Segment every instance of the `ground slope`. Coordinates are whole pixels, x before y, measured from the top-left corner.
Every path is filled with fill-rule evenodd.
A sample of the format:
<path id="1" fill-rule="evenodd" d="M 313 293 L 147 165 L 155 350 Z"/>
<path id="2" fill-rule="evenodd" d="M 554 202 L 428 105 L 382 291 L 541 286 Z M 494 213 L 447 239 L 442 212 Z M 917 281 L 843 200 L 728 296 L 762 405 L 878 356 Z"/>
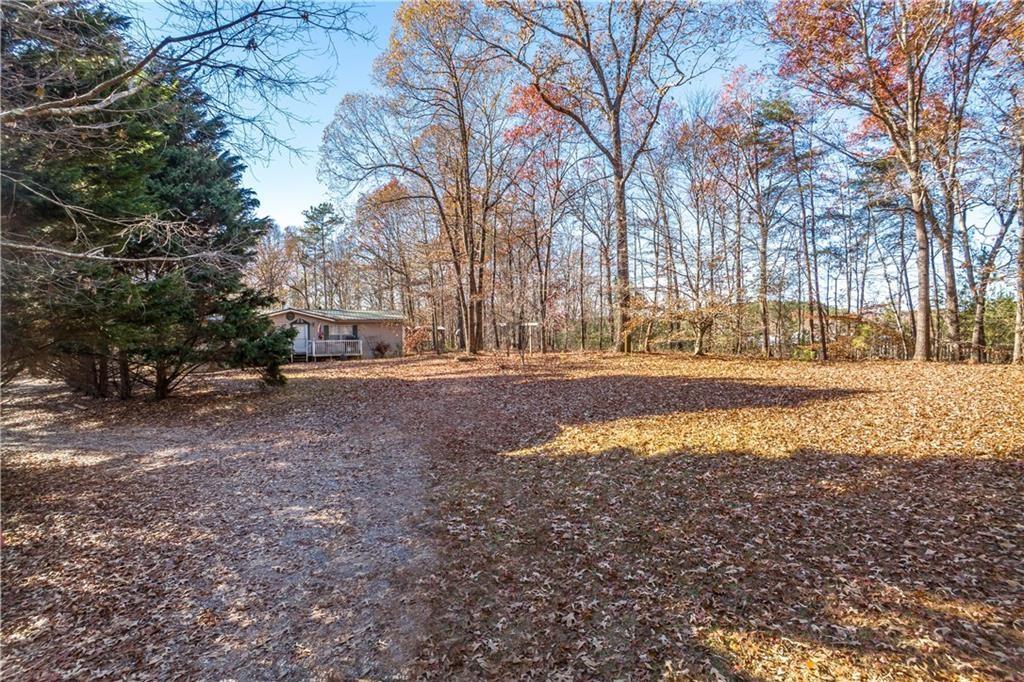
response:
<path id="1" fill-rule="evenodd" d="M 667 356 L 486 357 L 471 363 L 432 358 L 290 367 L 288 388 L 264 393 L 230 373 L 175 401 L 103 409 L 44 387 L 18 389 L 4 403 L 4 670 L 42 674 L 192 671 L 195 676 L 388 678 L 683 679 L 1000 679 L 1024 668 L 1024 372 L 1019 368 L 872 363 L 827 365 L 672 357 Z"/>

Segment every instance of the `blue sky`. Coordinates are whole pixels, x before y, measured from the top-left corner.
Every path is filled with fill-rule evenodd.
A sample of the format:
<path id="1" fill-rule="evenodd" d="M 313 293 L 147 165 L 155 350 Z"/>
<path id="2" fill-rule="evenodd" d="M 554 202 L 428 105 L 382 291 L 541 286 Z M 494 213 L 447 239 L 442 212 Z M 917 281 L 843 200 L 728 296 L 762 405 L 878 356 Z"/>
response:
<path id="1" fill-rule="evenodd" d="M 280 150 L 269 160 L 249 159 L 245 184 L 255 191 L 260 203 L 260 214 L 272 216 L 281 226 L 302 224 L 302 210 L 329 198 L 327 190 L 317 179 L 318 152 L 323 131 L 332 118 L 336 106 L 344 94 L 372 88 L 373 61 L 385 45 L 391 30 L 392 17 L 398 2 L 374 2 L 364 9 L 367 21 L 377 32 L 374 44 L 357 41 L 336 41 L 337 64 L 333 56 L 322 56 L 299 63 L 307 66 L 312 73 L 333 71 L 331 82 L 323 94 L 313 94 L 304 100 L 287 103 L 303 122 L 293 123 L 292 131 L 284 131 L 283 136 L 294 146 L 304 151 L 304 156 L 299 158 L 285 150 Z M 288 121 L 280 120 L 281 127 L 288 127 Z"/>
<path id="2" fill-rule="evenodd" d="M 317 43 L 303 46 L 306 56 L 297 60 L 294 64 L 304 72 L 313 75 L 329 73 L 331 78 L 322 93 L 307 93 L 296 99 L 284 99 L 278 103 L 289 112 L 290 116 L 280 115 L 274 118 L 275 134 L 301 153 L 297 154 L 277 147 L 267 158 L 245 158 L 247 169 L 243 184 L 255 191 L 260 203 L 259 213 L 273 218 L 284 227 L 303 223 L 302 211 L 330 198 L 326 189 L 317 179 L 318 151 L 324 129 L 332 118 L 337 104 L 346 93 L 373 89 L 373 62 L 387 44 L 397 1 L 371 1 L 359 2 L 365 18 L 356 28 L 364 33 L 371 29 L 375 35 L 373 42 L 335 37 L 333 54 L 327 35 L 316 35 Z M 149 36 L 150 41 L 179 31 L 167 25 L 168 11 L 154 0 L 126 0 L 125 8 Z"/>

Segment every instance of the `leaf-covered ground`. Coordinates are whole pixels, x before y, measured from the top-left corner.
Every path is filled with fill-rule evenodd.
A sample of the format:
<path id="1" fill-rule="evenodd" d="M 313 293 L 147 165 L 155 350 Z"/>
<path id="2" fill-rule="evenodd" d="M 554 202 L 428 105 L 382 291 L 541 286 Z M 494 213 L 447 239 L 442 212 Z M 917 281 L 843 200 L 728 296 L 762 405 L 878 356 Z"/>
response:
<path id="1" fill-rule="evenodd" d="M 310 676 L 379 679 L 406 668 L 413 659 L 425 606 L 414 581 L 433 561 L 424 533 L 426 491 L 422 453 L 392 424 L 385 405 L 352 397 L 371 394 L 375 386 L 330 373 L 302 376 L 284 390 L 265 392 L 253 382 L 223 377 L 202 391 L 162 403 L 98 404 L 40 386 L 21 387 L 7 396 L 4 407 L 2 625 L 3 673 L 9 679 L 303 679 Z"/>
<path id="2" fill-rule="evenodd" d="M 284 390 L 265 393 L 229 374 L 173 402 L 116 407 L 109 417 L 96 406 L 39 386 L 16 390 L 5 403 L 3 617 L 4 672 L 164 676 L 174 669 L 198 676 L 277 677 L 424 677 L 442 679 L 1005 679 L 1024 671 L 1024 375 L 1020 368 L 873 363 L 825 365 L 670 357 L 585 355 L 456 361 L 451 358 L 293 366 Z"/>

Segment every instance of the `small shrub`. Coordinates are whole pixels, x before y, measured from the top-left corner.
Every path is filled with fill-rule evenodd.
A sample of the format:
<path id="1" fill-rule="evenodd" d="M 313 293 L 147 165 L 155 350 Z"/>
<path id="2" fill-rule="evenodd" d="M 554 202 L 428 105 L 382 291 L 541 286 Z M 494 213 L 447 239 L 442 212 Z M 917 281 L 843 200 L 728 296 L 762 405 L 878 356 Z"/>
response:
<path id="1" fill-rule="evenodd" d="M 375 358 L 383 358 L 388 356 L 391 347 L 388 343 L 381 341 L 376 344 L 373 348 L 373 354 Z"/>
<path id="2" fill-rule="evenodd" d="M 418 326 L 411 329 L 407 329 L 404 336 L 404 353 L 408 355 L 421 352 L 425 344 L 431 340 L 431 332 L 430 328 L 422 326 Z"/>
<path id="3" fill-rule="evenodd" d="M 808 345 L 800 345 L 793 349 L 792 354 L 792 359 L 796 360 L 809 361 L 815 360 L 817 356 L 817 349 Z"/>

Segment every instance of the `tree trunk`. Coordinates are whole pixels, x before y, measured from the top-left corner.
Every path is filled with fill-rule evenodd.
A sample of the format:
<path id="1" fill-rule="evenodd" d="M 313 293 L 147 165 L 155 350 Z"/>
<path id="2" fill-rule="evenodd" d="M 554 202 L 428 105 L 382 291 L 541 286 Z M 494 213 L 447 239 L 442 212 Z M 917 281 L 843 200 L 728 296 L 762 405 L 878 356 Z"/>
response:
<path id="1" fill-rule="evenodd" d="M 705 347 L 707 334 L 710 330 L 712 323 L 711 321 L 701 319 L 694 325 L 695 333 L 695 338 L 693 356 L 698 357 L 705 355 L 706 350 Z"/>
<path id="2" fill-rule="evenodd" d="M 809 249 L 809 243 L 807 235 L 807 226 L 806 216 L 802 216 L 800 234 L 804 255 L 804 262 L 807 287 L 807 296 L 809 342 L 812 347 L 815 343 L 815 319 L 816 311 L 814 287 L 812 276 L 811 255 Z M 801 327 L 800 332 L 802 341 L 802 312 L 801 315 Z M 803 212 L 803 203 L 801 199 L 801 209 Z M 798 267 L 797 272 L 799 277 L 800 271 Z"/>
<path id="3" fill-rule="evenodd" d="M 939 314 L 943 307 L 942 305 L 941 294 L 944 289 L 940 284 L 938 270 L 934 266 L 935 259 L 934 246 L 930 243 L 929 262 L 932 268 L 932 276 L 931 285 L 934 291 L 932 303 L 932 313 L 930 318 L 932 322 L 931 336 L 932 346 L 932 359 L 941 360 L 943 356 L 942 337 L 942 324 L 944 319 L 943 315 Z"/>
<path id="4" fill-rule="evenodd" d="M 496 306 L 497 274 L 498 270 L 498 254 L 497 250 L 498 234 L 497 220 L 495 220 L 494 233 L 492 240 L 491 253 L 491 288 L 489 294 L 491 313 L 491 324 L 495 342 L 495 350 L 501 350 L 501 342 L 499 334 L 498 321 Z"/>
<path id="5" fill-rule="evenodd" d="M 463 351 L 467 350 L 466 339 L 465 316 L 465 312 L 466 306 L 461 305 L 456 309 L 457 318 L 456 325 L 457 347 Z"/>
<path id="6" fill-rule="evenodd" d="M 985 319 L 985 291 L 979 291 L 979 295 L 975 297 L 974 306 L 974 318 L 971 344 L 970 361 L 973 363 L 979 363 L 983 362 L 983 351 L 986 344 L 984 327 Z"/>
<path id="7" fill-rule="evenodd" d="M 761 315 L 762 337 L 762 352 L 765 358 L 770 357 L 770 333 L 768 303 L 768 287 L 767 254 L 768 230 L 767 223 L 762 219 L 759 226 L 760 231 L 758 248 L 759 264 L 759 286 L 758 293 Z"/>
<path id="8" fill-rule="evenodd" d="M 918 302 L 914 360 L 919 362 L 931 360 L 930 279 L 930 267 L 931 261 L 929 233 L 926 223 L 926 188 L 919 151 L 921 93 L 916 76 L 920 67 L 919 55 L 909 50 L 906 55 L 907 111 L 905 121 L 905 131 L 907 143 L 904 162 L 910 181 L 910 200 L 915 223 L 915 232 L 917 244 Z M 906 26 L 902 26 L 900 30 L 906 30 Z"/>
<path id="9" fill-rule="evenodd" d="M 616 271 L 617 275 L 616 288 L 615 327 L 616 351 L 627 353 L 631 351 L 630 333 L 628 334 L 630 297 L 630 286 L 628 232 L 625 179 L 622 175 L 621 163 L 615 170 L 615 187 L 616 247 Z"/>
<path id="10" fill-rule="evenodd" d="M 742 214 L 740 204 L 741 199 L 738 190 L 735 194 L 736 204 L 735 209 L 736 231 L 736 239 L 734 245 L 735 282 L 735 293 L 734 352 L 738 355 L 742 352 L 743 342 L 743 302 L 744 297 L 742 259 Z"/>
<path id="11" fill-rule="evenodd" d="M 169 381 L 167 375 L 167 370 L 166 366 L 162 364 L 157 364 L 155 372 L 155 381 L 154 386 L 155 396 L 157 400 L 165 399 L 169 394 Z"/>
<path id="12" fill-rule="evenodd" d="M 930 280 L 930 260 L 929 237 L 924 214 L 923 189 L 921 177 L 915 177 L 914 188 L 911 194 L 911 201 L 915 225 L 917 247 L 918 293 L 917 297 L 915 349 L 913 359 L 917 361 L 927 361 L 931 359 Z"/>
<path id="13" fill-rule="evenodd" d="M 1016 302 L 1013 359 L 1013 363 L 1024 363 L 1024 143 L 1020 147 L 1020 154 L 1017 183 L 1017 219 L 1019 228 L 1017 257 L 1016 262 Z"/>
<path id="14" fill-rule="evenodd" d="M 581 226 L 580 253 L 579 287 L 580 289 L 579 297 L 580 315 L 580 343 L 579 347 L 582 352 L 586 349 L 586 333 L 585 300 L 585 285 L 584 287 L 585 273 L 584 267 L 585 243 L 584 238 L 585 232 Z"/>
<path id="15" fill-rule="evenodd" d="M 961 353 L 959 305 L 959 298 L 956 283 L 956 270 L 953 258 L 953 247 L 952 240 L 947 234 L 939 243 L 941 253 L 945 280 L 944 289 L 945 297 L 943 315 L 946 326 L 947 341 L 950 345 L 951 360 L 958 361 L 962 360 Z"/>
<path id="16" fill-rule="evenodd" d="M 611 336 L 614 336 L 614 291 L 610 247 L 603 248 L 604 275 L 605 279 L 604 296 L 604 300 L 608 310 L 608 321 L 610 325 Z M 604 350 L 604 330 L 602 325 L 602 333 L 600 350 Z M 602 322 L 605 317 L 602 316 Z"/>
<path id="17" fill-rule="evenodd" d="M 100 397 L 107 397 L 109 393 L 109 369 L 107 356 L 104 354 L 97 357 L 96 364 L 96 394 Z"/>
<path id="18" fill-rule="evenodd" d="M 818 324 L 821 353 L 821 359 L 826 362 L 828 358 L 827 334 L 828 330 L 826 319 L 825 306 L 821 299 L 820 282 L 820 273 L 817 252 L 816 221 L 815 212 L 815 196 L 812 184 L 810 198 L 810 246 L 812 255 L 814 290 L 814 303 L 818 318 Z"/>
<path id="19" fill-rule="evenodd" d="M 475 314 L 473 334 L 473 344 L 470 352 L 476 353 L 483 349 L 483 318 L 484 302 L 482 298 L 478 297 L 474 304 Z"/>
<path id="20" fill-rule="evenodd" d="M 118 352 L 118 397 L 122 400 L 127 400 L 131 398 L 133 388 L 128 357 L 125 351 Z"/>

